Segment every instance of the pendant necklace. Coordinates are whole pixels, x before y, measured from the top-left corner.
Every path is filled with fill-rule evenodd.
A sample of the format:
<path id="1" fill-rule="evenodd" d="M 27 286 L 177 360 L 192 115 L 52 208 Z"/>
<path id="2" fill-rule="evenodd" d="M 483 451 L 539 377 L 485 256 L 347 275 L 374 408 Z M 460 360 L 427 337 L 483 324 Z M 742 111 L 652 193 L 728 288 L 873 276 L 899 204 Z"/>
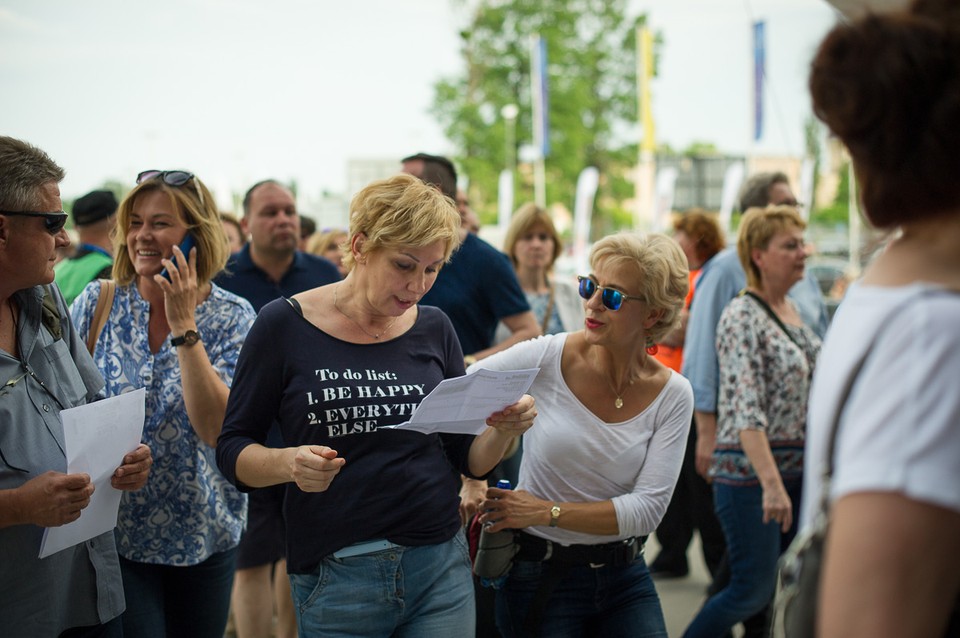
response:
<path id="1" fill-rule="evenodd" d="M 617 390 L 607 375 L 601 373 L 599 368 L 603 368 L 599 364 L 599 355 L 595 356 L 598 366 L 598 375 L 602 376 L 613 392 L 616 398 L 614 403 L 615 409 L 621 409 L 624 403 L 622 397 L 622 395 L 628 386 L 632 386 L 635 380 L 634 378 L 629 379 L 628 381 L 624 383 L 620 391 Z"/>
<path id="2" fill-rule="evenodd" d="M 384 328 L 381 332 L 376 334 L 368 332 L 361 324 L 352 317 L 343 311 L 338 304 L 338 297 L 339 283 L 334 290 L 334 304 L 336 309 L 345 317 L 355 325 L 365 334 L 373 339 L 378 340 L 389 330 L 400 317 L 401 316 L 394 317 Z"/>

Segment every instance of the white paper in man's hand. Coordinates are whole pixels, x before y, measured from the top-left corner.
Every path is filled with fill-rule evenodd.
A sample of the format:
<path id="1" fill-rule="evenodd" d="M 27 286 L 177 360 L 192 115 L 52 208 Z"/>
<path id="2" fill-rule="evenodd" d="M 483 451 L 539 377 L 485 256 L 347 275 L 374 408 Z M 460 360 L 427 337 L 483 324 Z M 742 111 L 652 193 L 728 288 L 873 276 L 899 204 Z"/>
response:
<path id="1" fill-rule="evenodd" d="M 96 487 L 89 505 L 81 511 L 81 518 L 62 526 L 45 529 L 40 550 L 40 559 L 111 530 L 116 526 L 121 495 L 121 491 L 113 488 L 110 482 L 114 472 L 122 463 L 123 457 L 137 447 L 141 440 L 145 416 L 145 389 L 141 388 L 125 394 L 89 404 L 64 410 L 60 414 L 63 426 L 68 473 L 87 473 Z"/>
<path id="2" fill-rule="evenodd" d="M 472 373 L 461 377 L 443 380 L 420 404 L 409 421 L 392 427 L 398 429 L 419 431 L 427 434 L 435 432 L 477 434 L 482 432 L 486 426 L 485 421 L 487 417 L 517 402 L 530 388 L 540 368 L 506 371 L 495 371 L 479 368 Z"/>

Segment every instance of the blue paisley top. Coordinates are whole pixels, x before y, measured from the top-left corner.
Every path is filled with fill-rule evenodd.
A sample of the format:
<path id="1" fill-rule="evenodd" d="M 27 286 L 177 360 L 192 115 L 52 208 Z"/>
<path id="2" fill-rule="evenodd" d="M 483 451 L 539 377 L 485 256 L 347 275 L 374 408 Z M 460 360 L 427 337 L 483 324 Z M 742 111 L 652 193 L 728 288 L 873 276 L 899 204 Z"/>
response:
<path id="1" fill-rule="evenodd" d="M 166 340 L 157 354 L 151 354 L 148 341 L 149 305 L 133 284 L 117 288 L 113 305 L 94 352 L 94 359 L 106 382 L 106 396 L 115 396 L 144 386 L 147 391 L 143 441 L 151 448 L 154 462 L 146 487 L 136 492 L 123 491 L 116 536 L 118 553 L 129 560 L 145 563 L 184 566 L 200 563 L 211 555 L 236 546 L 246 522 L 246 498 L 225 479 L 216 466 L 215 449 L 202 442 L 190 424 L 184 404 L 177 351 Z M 208 298 L 197 307 L 195 317 L 204 347 L 220 378 L 230 387 L 240 349 L 256 315 L 249 302 L 214 285 Z M 82 340 L 86 340 L 99 293 L 99 283 L 94 281 L 77 297 L 71 308 L 71 317 Z"/>

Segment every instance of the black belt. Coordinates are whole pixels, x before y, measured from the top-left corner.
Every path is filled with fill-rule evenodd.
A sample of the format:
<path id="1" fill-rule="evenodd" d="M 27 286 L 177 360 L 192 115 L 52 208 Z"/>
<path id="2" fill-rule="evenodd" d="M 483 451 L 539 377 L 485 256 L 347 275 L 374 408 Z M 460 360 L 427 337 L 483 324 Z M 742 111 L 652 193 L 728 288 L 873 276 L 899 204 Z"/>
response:
<path id="1" fill-rule="evenodd" d="M 646 537 L 631 537 L 624 540 L 595 545 L 577 544 L 566 546 L 521 531 L 516 538 L 520 548 L 514 560 L 552 562 L 570 566 L 585 565 L 592 567 L 629 565 L 642 553 Z"/>

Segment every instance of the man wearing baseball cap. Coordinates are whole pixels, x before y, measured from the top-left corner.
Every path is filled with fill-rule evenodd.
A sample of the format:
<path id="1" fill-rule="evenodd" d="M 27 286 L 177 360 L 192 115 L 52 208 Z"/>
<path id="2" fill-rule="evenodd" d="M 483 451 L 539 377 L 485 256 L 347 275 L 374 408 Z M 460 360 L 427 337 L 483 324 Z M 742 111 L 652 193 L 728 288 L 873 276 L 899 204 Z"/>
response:
<path id="1" fill-rule="evenodd" d="M 95 190 L 79 198 L 74 202 L 72 214 L 79 241 L 76 253 L 58 264 L 55 269 L 55 279 L 64 296 L 67 304 L 71 304 L 88 283 L 99 278 L 111 278 L 113 260 L 112 253 L 111 233 L 115 225 L 115 215 L 118 205 L 115 195 L 109 190 Z"/>

